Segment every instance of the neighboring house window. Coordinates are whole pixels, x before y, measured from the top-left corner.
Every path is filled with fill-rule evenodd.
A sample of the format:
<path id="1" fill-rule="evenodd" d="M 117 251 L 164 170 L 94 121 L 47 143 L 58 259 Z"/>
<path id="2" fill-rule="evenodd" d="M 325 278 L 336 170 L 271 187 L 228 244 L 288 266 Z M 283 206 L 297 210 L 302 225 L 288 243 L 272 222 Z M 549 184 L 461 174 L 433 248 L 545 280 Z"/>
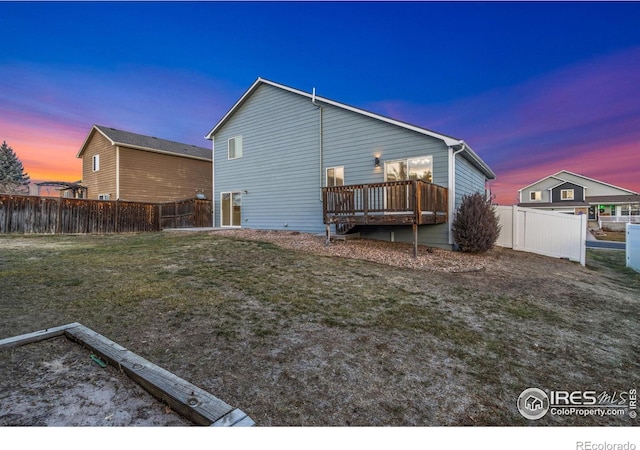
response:
<path id="1" fill-rule="evenodd" d="M 92 158 L 92 169 L 94 172 L 99 171 L 99 155 L 94 155 Z"/>
<path id="2" fill-rule="evenodd" d="M 433 176 L 433 158 L 430 156 L 419 157 L 399 160 L 389 161 L 385 161 L 385 181 L 422 180 L 429 182 L 432 182 Z"/>
<path id="3" fill-rule="evenodd" d="M 344 186 L 344 167 L 333 167 L 331 168 L 327 168 L 326 173 L 327 176 L 326 181 L 326 187 L 339 186 Z"/>
<path id="4" fill-rule="evenodd" d="M 99 200 L 109 200 L 110 198 L 110 194 L 99 194 L 98 197 Z"/>
<path id="5" fill-rule="evenodd" d="M 640 205 L 638 204 L 633 204 L 631 205 L 622 205 L 621 210 L 621 215 L 626 216 L 633 215 L 631 216 L 636 216 L 640 215 Z"/>
<path id="6" fill-rule="evenodd" d="M 574 189 L 563 189 L 565 190 L 561 190 L 561 199 L 564 200 L 574 200 Z"/>
<path id="7" fill-rule="evenodd" d="M 540 201 L 542 198 L 542 192 L 540 191 L 531 191 L 530 194 L 530 201 Z"/>
<path id="8" fill-rule="evenodd" d="M 243 149 L 242 136 L 239 136 L 228 139 L 228 159 L 235 159 L 243 157 Z"/>

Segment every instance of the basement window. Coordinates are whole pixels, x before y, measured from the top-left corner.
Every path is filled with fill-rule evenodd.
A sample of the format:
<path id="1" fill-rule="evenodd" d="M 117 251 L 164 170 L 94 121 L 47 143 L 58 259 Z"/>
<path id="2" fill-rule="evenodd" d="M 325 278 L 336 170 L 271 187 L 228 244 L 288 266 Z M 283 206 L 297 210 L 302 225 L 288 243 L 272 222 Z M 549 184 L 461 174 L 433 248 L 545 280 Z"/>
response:
<path id="1" fill-rule="evenodd" d="M 561 190 L 561 200 L 574 200 L 574 189 L 563 189 L 565 190 Z"/>
<path id="2" fill-rule="evenodd" d="M 242 136 L 236 136 L 228 140 L 228 159 L 237 159 L 243 157 L 243 147 Z"/>

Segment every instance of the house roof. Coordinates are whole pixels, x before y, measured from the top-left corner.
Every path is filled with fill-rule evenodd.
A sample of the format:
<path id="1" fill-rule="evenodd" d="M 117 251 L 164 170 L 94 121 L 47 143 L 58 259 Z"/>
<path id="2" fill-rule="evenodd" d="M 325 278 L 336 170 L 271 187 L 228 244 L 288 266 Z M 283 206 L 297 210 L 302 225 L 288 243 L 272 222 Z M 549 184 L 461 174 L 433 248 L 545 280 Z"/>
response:
<path id="1" fill-rule="evenodd" d="M 469 145 L 462 140 L 394 119 L 355 107 L 326 98 L 315 95 L 315 93 L 309 93 L 264 79 L 259 77 L 213 128 L 204 137 L 211 140 L 216 133 L 245 102 L 259 86 L 266 84 L 310 99 L 315 102 L 319 102 L 353 112 L 416 132 L 442 140 L 448 146 L 463 150 L 462 152 L 470 162 L 483 172 L 488 179 L 495 179 L 496 175 L 489 167 L 473 150 Z"/>
<path id="2" fill-rule="evenodd" d="M 563 201 L 559 202 L 551 202 L 547 203 L 541 202 L 528 202 L 518 203 L 518 206 L 522 207 L 537 208 L 557 208 L 568 207 L 572 208 L 577 207 L 589 207 L 590 203 L 587 201 Z"/>
<path id="3" fill-rule="evenodd" d="M 631 204 L 640 203 L 640 195 L 636 194 L 631 194 L 627 196 L 614 195 L 602 196 L 587 196 L 586 200 L 592 203 L 605 204 L 614 203 L 623 204 L 627 203 Z"/>
<path id="4" fill-rule="evenodd" d="M 563 170 L 551 175 L 545 177 L 518 190 L 519 193 L 547 179 L 551 178 L 555 178 L 560 181 L 565 182 L 571 182 L 577 184 L 573 181 L 562 178 L 563 174 L 567 174 L 576 177 L 580 178 L 604 185 L 627 192 L 634 195 L 638 195 L 638 193 L 627 189 L 604 182 L 588 177 L 565 170 Z"/>
<path id="5" fill-rule="evenodd" d="M 95 132 L 99 132 L 115 146 L 122 146 L 140 150 L 173 155 L 195 159 L 210 161 L 212 160 L 212 149 L 158 138 L 115 129 L 99 125 L 93 125 L 92 129 L 89 133 L 76 157 L 80 158 L 84 152 L 88 143 Z"/>

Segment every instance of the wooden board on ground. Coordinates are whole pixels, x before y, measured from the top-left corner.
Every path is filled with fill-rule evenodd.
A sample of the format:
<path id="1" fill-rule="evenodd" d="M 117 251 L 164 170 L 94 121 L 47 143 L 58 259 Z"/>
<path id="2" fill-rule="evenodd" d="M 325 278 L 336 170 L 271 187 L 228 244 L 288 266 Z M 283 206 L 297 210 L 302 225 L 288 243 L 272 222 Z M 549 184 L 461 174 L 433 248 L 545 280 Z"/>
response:
<path id="1" fill-rule="evenodd" d="M 242 411 L 229 405 L 211 394 L 143 358 L 90 329 L 78 323 L 73 323 L 67 325 L 0 340 L 0 350 L 6 349 L 62 335 L 90 349 L 103 360 L 120 369 L 154 396 L 188 419 L 199 425 L 222 426 L 252 426 L 256 424 Z"/>

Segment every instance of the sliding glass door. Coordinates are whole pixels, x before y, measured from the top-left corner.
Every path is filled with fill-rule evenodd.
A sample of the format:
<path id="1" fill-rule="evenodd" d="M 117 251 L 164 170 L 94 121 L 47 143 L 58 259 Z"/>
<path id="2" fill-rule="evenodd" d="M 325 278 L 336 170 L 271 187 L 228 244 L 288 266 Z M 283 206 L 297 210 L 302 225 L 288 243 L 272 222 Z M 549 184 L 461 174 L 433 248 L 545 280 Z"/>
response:
<path id="1" fill-rule="evenodd" d="M 241 192 L 223 192 L 221 195 L 221 227 L 241 227 L 241 204 L 242 196 Z"/>

